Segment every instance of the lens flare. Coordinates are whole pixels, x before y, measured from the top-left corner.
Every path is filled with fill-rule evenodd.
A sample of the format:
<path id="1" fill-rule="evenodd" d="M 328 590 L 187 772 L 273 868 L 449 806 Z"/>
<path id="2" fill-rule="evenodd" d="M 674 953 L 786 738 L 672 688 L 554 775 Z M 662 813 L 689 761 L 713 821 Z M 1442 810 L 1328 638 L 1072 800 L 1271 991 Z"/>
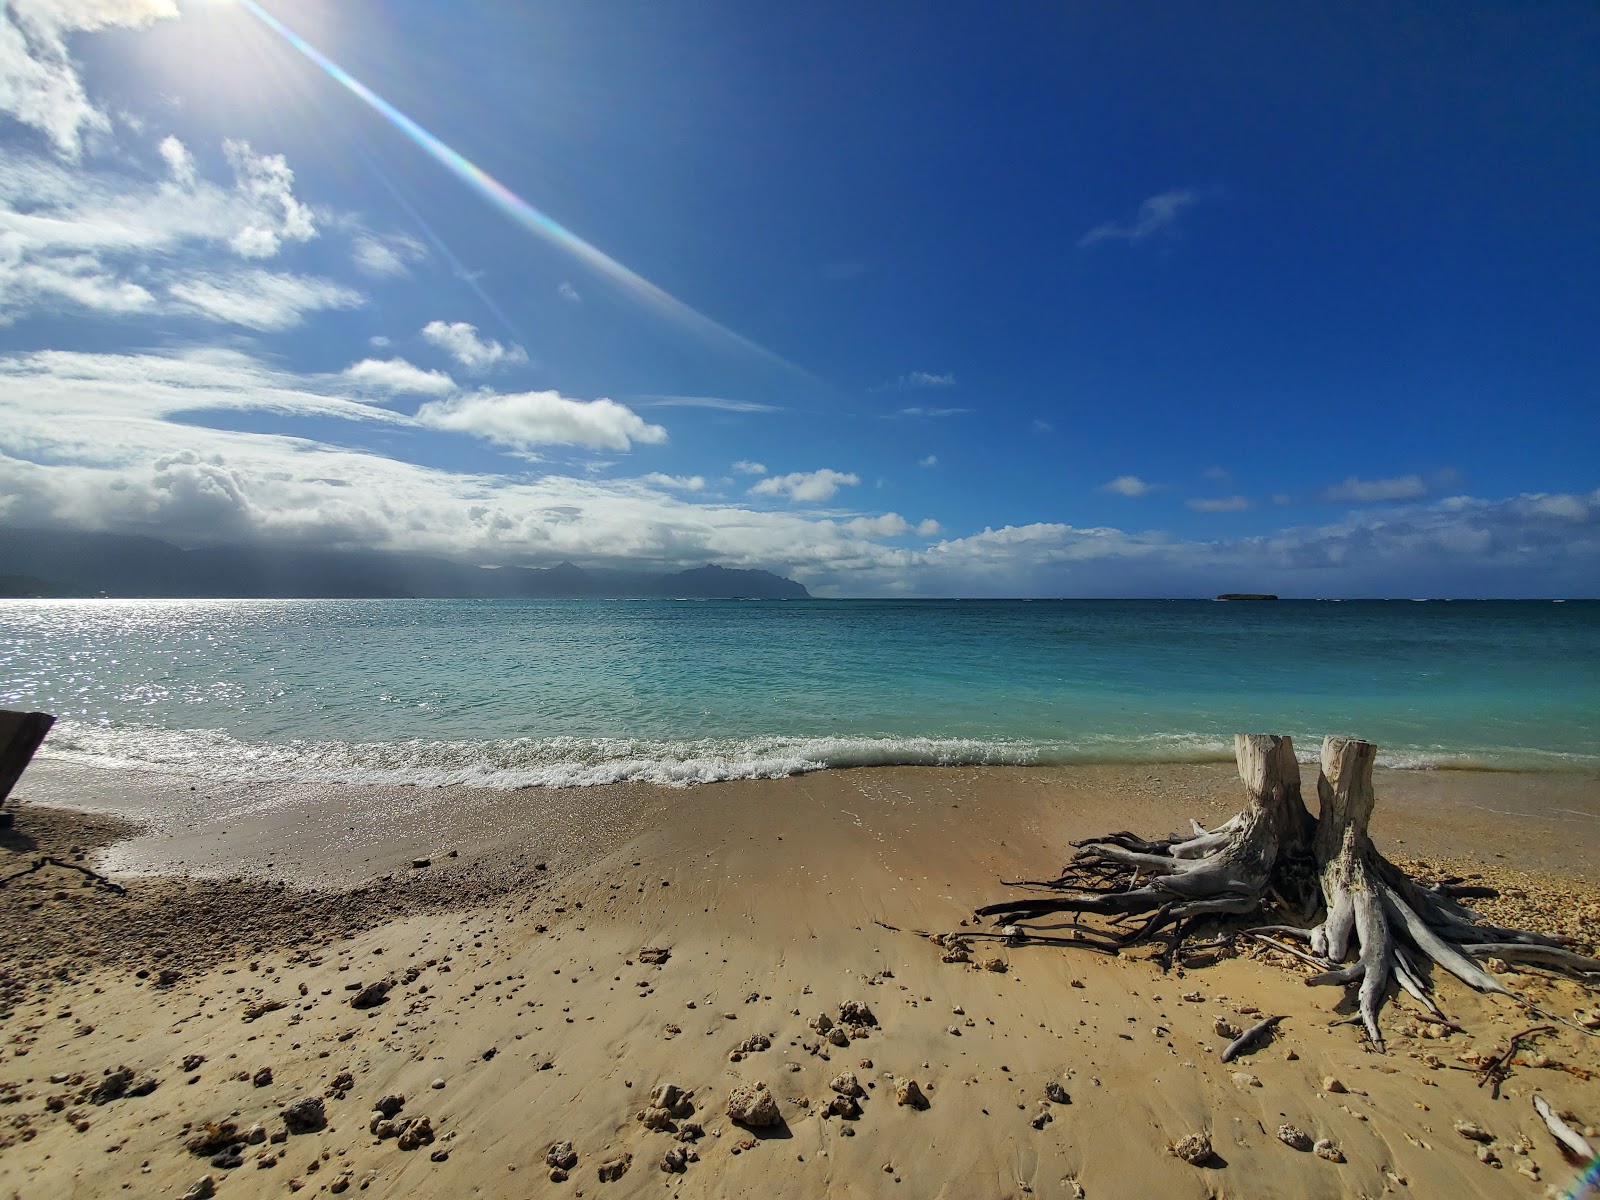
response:
<path id="1" fill-rule="evenodd" d="M 730 345 L 813 382 L 809 372 L 704 315 L 603 252 L 546 215 L 449 146 L 355 78 L 253 0 L 237 0 L 248 11 L 341 85 L 385 118 L 444 167 L 474 189 L 519 226 L 562 249 L 640 302 L 713 342 Z"/>

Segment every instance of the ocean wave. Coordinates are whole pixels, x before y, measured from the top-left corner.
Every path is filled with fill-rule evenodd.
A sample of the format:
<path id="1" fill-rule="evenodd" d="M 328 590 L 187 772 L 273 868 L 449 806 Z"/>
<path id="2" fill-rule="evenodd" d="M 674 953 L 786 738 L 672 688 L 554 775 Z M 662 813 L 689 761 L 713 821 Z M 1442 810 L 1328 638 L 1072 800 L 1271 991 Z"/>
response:
<path id="1" fill-rule="evenodd" d="M 882 736 L 704 738 L 680 740 L 563 737 L 474 740 L 317 741 L 302 739 L 279 743 L 246 742 L 219 731 L 158 729 L 61 721 L 52 732 L 40 757 L 110 769 L 143 769 L 213 781 L 439 787 L 456 785 L 504 790 L 538 787 L 585 787 L 637 782 L 676 787 L 739 779 L 776 778 L 820 770 L 876 766 L 950 766 L 1232 762 L 1232 737 L 1186 733 L 1132 736 L 1094 735 L 1071 741 L 1031 741 L 1022 739 Z M 1402 749 L 1379 756 L 1378 764 L 1400 769 L 1568 769 L 1600 766 L 1585 756 L 1555 755 L 1509 758 L 1429 750 Z M 1300 753 L 1302 761 L 1315 763 L 1315 751 Z"/>

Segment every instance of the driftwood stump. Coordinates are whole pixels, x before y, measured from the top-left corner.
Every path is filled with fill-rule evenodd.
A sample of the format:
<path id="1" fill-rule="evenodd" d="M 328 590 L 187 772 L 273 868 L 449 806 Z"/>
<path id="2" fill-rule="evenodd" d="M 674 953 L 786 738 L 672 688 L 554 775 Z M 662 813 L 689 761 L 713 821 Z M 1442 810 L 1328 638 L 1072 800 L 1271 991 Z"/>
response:
<path id="1" fill-rule="evenodd" d="M 1075 943 L 1103 949 L 1133 945 L 1176 923 L 1174 951 L 1189 923 L 1212 916 L 1261 914 L 1271 903 L 1323 919 L 1311 929 L 1295 924 L 1264 926 L 1245 932 L 1287 934 L 1310 943 L 1305 959 L 1322 969 L 1308 984 L 1359 984 L 1360 1018 L 1376 1050 L 1384 1049 L 1377 1015 L 1396 984 L 1436 1013 L 1422 963 L 1429 960 L 1480 991 L 1513 995 L 1475 960 L 1481 957 L 1530 960 L 1583 975 L 1600 975 L 1600 961 L 1568 951 L 1560 938 L 1485 924 L 1444 887 L 1418 885 L 1378 852 L 1367 831 L 1376 800 L 1371 777 L 1377 748 L 1368 742 L 1334 736 L 1324 739 L 1318 783 L 1319 815 L 1314 819 L 1302 801 L 1299 768 L 1288 736 L 1242 733 L 1235 738 L 1236 760 L 1248 796 L 1245 809 L 1214 831 L 1192 822 L 1192 833 L 1151 842 L 1125 831 L 1074 844 L 1078 852 L 1055 880 L 1017 882 L 1044 894 L 982 906 L 975 915 L 1014 925 L 1058 913 L 1107 915 L 1114 928 L 1100 929 L 1074 922 Z M 1141 915 L 1145 922 L 1125 933 L 1115 925 Z M 1353 939 L 1359 948 L 1355 961 L 1343 966 Z M 1027 938 L 1029 930 L 1016 925 L 1016 938 Z"/>

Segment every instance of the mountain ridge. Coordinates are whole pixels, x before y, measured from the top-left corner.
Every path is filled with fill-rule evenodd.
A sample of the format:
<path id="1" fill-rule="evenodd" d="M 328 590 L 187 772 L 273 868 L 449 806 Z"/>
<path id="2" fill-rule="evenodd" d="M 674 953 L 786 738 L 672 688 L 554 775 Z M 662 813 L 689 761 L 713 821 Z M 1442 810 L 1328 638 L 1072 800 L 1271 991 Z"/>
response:
<path id="1" fill-rule="evenodd" d="M 470 599 L 609 598 L 810 599 L 803 584 L 764 570 L 730 568 L 712 564 L 673 573 L 644 569 L 584 568 L 567 561 L 548 568 L 480 566 L 434 556 L 365 551 L 345 552 L 231 545 L 185 549 L 152 536 L 0 527 L 0 596 L 144 598 L 302 598 L 306 599 L 405 598 Z"/>

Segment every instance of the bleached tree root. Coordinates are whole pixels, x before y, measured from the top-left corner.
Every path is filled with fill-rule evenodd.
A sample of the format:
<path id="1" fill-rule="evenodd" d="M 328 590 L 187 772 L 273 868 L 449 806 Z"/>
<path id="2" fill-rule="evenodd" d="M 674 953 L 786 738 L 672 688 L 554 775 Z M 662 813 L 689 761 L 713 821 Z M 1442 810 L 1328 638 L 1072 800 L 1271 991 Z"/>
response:
<path id="1" fill-rule="evenodd" d="M 1303 895 L 1313 866 L 1320 894 L 1322 919 L 1316 926 L 1268 925 L 1246 931 L 1270 946 L 1268 934 L 1289 935 L 1309 943 L 1309 953 L 1276 945 L 1320 969 L 1305 982 L 1358 987 L 1358 1016 L 1376 1050 L 1385 1049 L 1378 1016 L 1394 989 L 1403 989 L 1441 1021 L 1425 969 L 1430 962 L 1482 993 L 1515 995 L 1476 960 L 1486 958 L 1535 963 L 1585 978 L 1600 977 L 1600 961 L 1565 948 L 1562 938 L 1488 924 L 1459 900 L 1484 889 L 1458 886 L 1459 881 L 1428 886 L 1417 883 L 1377 851 L 1367 832 L 1375 800 L 1372 783 L 1376 746 L 1353 738 L 1327 737 L 1322 746 L 1318 818 L 1312 819 L 1301 798 L 1299 769 L 1288 736 L 1236 735 L 1236 759 L 1249 799 L 1245 809 L 1214 831 L 1193 822 L 1191 833 L 1149 842 L 1126 830 L 1082 843 L 1059 878 L 1022 884 L 1047 894 L 986 905 L 975 913 L 1002 923 L 1032 922 L 1056 914 L 1104 916 L 1110 929 L 1073 923 L 1074 939 L 1103 949 L 1135 945 L 1176 924 L 1168 955 L 1175 953 L 1187 924 L 1207 916 L 1260 914 L 1271 900 Z"/>
<path id="2" fill-rule="evenodd" d="M 1028 921 L 1059 913 L 1096 914 L 1121 920 L 1148 915 L 1146 923 L 1116 941 L 1121 945 L 1140 940 L 1180 921 L 1208 915 L 1243 915 L 1259 909 L 1269 889 L 1285 874 L 1281 865 L 1288 859 L 1308 860 L 1312 823 L 1302 801 L 1299 770 L 1289 738 L 1270 735 L 1237 735 L 1236 760 L 1249 797 L 1248 806 L 1223 826 L 1209 831 L 1195 822 L 1191 834 L 1150 842 L 1124 831 L 1078 844 L 1078 853 L 1057 879 L 1025 884 L 1053 895 L 1007 901 L 978 908 L 977 915 L 1004 921 Z"/>

